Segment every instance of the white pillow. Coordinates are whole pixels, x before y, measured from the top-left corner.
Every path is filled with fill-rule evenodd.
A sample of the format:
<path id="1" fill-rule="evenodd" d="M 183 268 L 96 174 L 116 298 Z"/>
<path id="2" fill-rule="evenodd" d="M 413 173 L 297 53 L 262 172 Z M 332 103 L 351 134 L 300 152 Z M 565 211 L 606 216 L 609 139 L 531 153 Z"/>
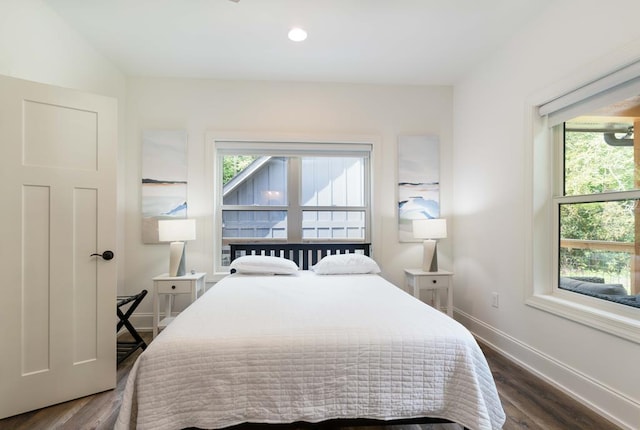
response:
<path id="1" fill-rule="evenodd" d="M 235 269 L 236 273 L 274 275 L 288 275 L 297 273 L 299 269 L 295 262 L 281 257 L 258 255 L 247 255 L 235 259 L 230 265 L 230 269 Z"/>
<path id="2" fill-rule="evenodd" d="M 315 273 L 323 275 L 340 274 L 355 274 L 378 273 L 381 271 L 377 263 L 369 257 L 362 254 L 350 253 L 348 254 L 343 254 L 329 255 L 324 257 L 316 264 L 311 268 Z"/>

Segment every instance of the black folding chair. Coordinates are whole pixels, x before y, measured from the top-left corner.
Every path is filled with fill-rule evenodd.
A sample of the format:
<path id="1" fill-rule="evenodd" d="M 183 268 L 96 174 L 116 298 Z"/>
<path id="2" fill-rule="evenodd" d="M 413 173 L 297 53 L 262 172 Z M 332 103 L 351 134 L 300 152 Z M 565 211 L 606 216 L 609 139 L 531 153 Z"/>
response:
<path id="1" fill-rule="evenodd" d="M 126 328 L 133 338 L 133 341 L 117 341 L 117 363 L 118 365 L 139 348 L 146 349 L 147 345 L 135 328 L 129 321 L 130 317 L 146 295 L 148 290 L 143 290 L 139 293 L 131 296 L 117 296 L 117 313 L 119 320 L 117 324 L 117 333 L 121 330 L 123 326 Z M 121 308 L 122 308 L 129 304 L 130 305 L 124 314 Z"/>

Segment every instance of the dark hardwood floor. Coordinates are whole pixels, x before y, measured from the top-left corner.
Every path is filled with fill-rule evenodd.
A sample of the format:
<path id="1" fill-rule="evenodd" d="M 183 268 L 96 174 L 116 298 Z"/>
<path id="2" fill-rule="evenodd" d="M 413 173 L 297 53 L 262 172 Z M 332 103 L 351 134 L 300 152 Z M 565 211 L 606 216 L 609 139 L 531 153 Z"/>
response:
<path id="1" fill-rule="evenodd" d="M 481 345 L 493 373 L 507 418 L 503 430 L 614 430 L 619 428 L 587 408 L 489 348 Z M 0 420 L 0 429 L 23 430 L 49 430 L 54 429 L 85 430 L 90 429 L 109 430 L 113 428 L 120 406 L 122 392 L 131 367 L 140 352 L 138 351 L 118 366 L 118 380 L 116 389 Z M 403 424 L 401 425 L 367 425 L 356 430 L 441 430 L 460 429 L 458 425 L 444 424 Z M 267 426 L 256 426 L 244 425 L 234 427 L 234 430 L 248 430 Z M 290 430 L 302 426 L 270 426 Z M 330 426 L 320 424 L 307 427 L 326 429 Z M 152 334 L 142 333 L 148 343 Z M 352 430 L 351 426 L 342 426 L 339 430 Z"/>

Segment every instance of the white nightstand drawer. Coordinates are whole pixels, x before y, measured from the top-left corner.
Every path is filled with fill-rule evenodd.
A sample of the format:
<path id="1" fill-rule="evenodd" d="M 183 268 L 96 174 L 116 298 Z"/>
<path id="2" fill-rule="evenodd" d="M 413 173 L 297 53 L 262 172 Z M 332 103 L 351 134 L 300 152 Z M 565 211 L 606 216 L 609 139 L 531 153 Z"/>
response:
<path id="1" fill-rule="evenodd" d="M 450 276 L 424 276 L 421 281 L 421 285 L 425 288 L 448 288 L 449 286 Z"/>
<path id="2" fill-rule="evenodd" d="M 170 281 L 158 281 L 157 286 L 159 294 L 176 294 L 191 293 L 192 287 L 192 282 L 189 280 L 172 280 Z"/>

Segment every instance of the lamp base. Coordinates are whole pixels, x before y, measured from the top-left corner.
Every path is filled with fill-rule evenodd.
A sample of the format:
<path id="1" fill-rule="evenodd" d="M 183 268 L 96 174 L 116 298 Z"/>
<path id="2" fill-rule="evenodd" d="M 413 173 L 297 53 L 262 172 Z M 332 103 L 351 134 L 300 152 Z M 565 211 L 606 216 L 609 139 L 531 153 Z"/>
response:
<path id="1" fill-rule="evenodd" d="M 175 277 L 178 276 L 184 276 L 186 272 L 185 269 L 185 242 L 170 242 L 170 255 L 169 272 L 169 276 Z"/>
<path id="2" fill-rule="evenodd" d="M 424 248 L 423 253 L 423 265 L 422 270 L 426 272 L 438 272 L 437 251 L 437 240 L 424 240 L 423 243 Z"/>

